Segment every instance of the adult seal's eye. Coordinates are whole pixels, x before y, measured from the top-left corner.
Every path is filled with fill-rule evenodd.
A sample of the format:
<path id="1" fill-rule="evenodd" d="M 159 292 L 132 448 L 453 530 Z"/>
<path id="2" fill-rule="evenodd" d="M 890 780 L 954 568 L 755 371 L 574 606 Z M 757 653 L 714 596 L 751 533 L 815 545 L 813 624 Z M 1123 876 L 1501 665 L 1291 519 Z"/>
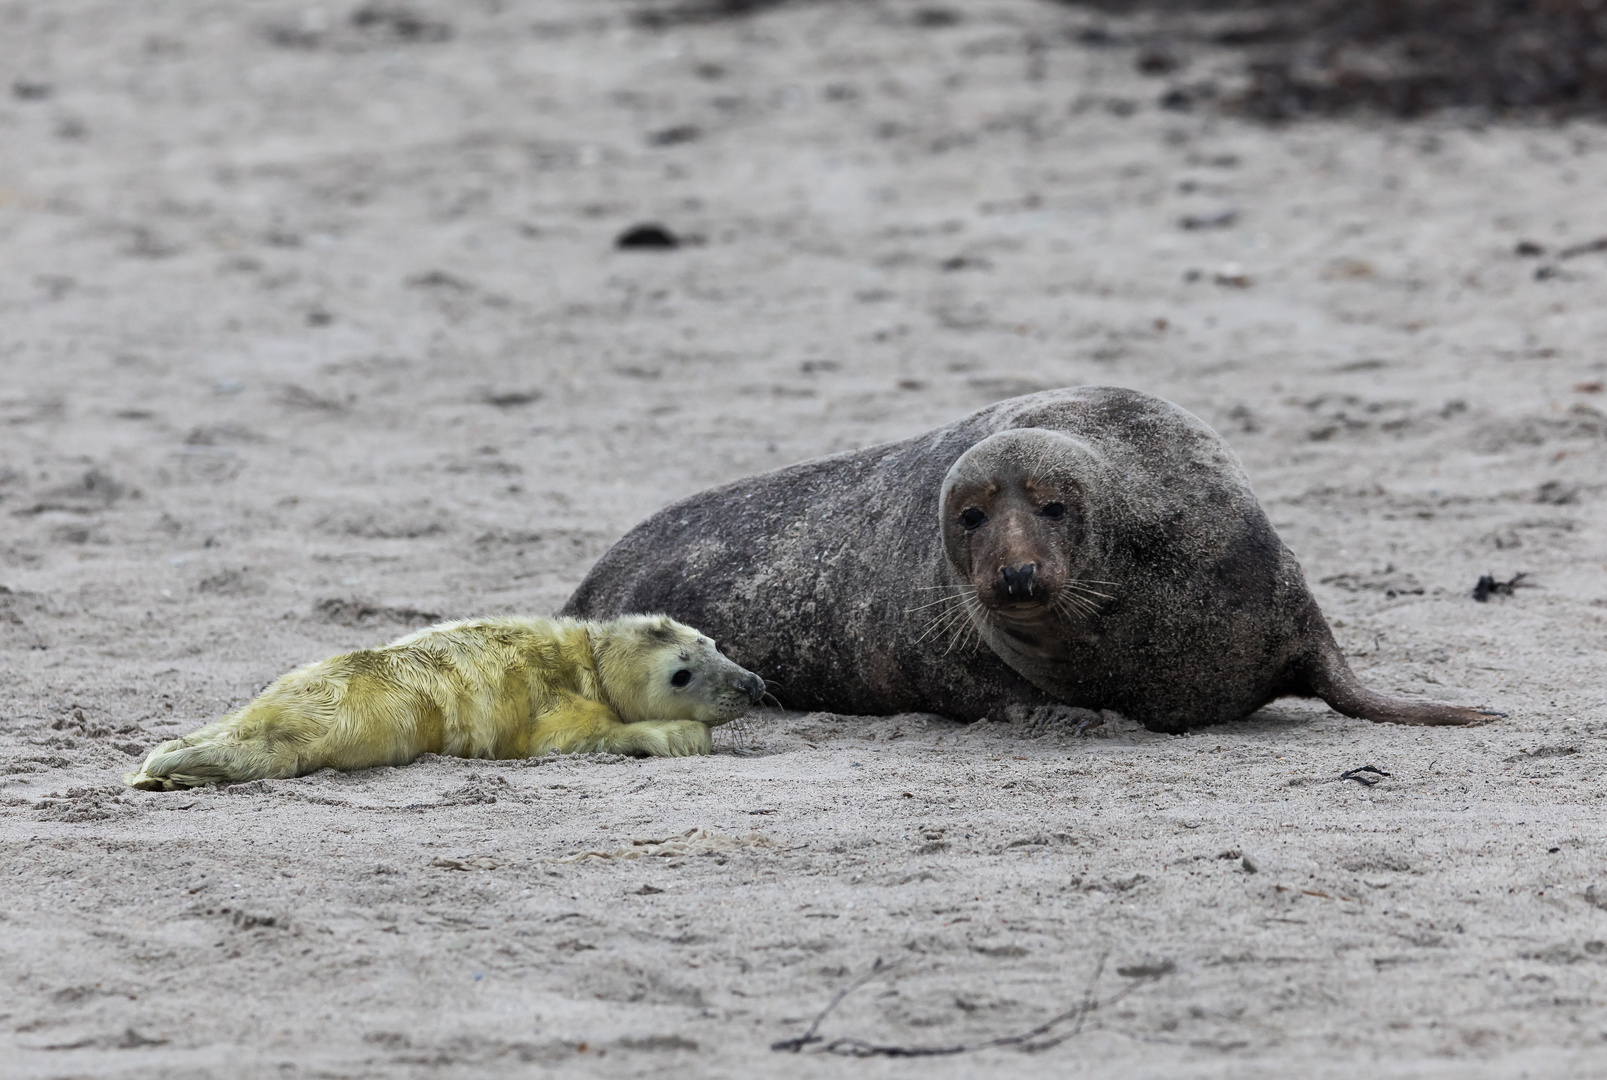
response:
<path id="1" fill-rule="evenodd" d="M 680 669 L 673 674 L 670 681 L 674 687 L 683 687 L 689 684 L 693 674 L 687 669 Z"/>
<path id="2" fill-rule="evenodd" d="M 1040 513 L 1044 516 L 1048 518 L 1057 520 L 1065 516 L 1066 509 L 1063 503 L 1057 502 L 1051 502 L 1046 504 L 1041 508 Z"/>
<path id="3" fill-rule="evenodd" d="M 973 507 L 964 509 L 959 516 L 959 521 L 966 530 L 973 530 L 981 526 L 987 519 L 986 515 L 978 508 Z"/>

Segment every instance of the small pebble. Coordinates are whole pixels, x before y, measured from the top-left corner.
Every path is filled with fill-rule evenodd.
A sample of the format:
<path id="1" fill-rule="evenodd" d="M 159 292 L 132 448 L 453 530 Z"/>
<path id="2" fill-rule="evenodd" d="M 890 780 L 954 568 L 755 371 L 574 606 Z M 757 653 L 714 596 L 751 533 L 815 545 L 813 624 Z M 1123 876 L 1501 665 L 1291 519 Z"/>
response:
<path id="1" fill-rule="evenodd" d="M 616 247 L 623 250 L 672 250 L 680 247 L 680 240 L 664 226 L 654 223 L 643 223 L 631 227 L 623 232 L 616 240 Z"/>

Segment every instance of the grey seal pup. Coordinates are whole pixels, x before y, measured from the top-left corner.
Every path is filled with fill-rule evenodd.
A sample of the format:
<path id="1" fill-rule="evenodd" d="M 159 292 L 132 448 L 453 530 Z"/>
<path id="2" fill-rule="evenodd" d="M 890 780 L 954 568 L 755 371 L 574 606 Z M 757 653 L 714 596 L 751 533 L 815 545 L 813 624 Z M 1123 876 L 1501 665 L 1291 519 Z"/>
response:
<path id="1" fill-rule="evenodd" d="M 1171 732 L 1242 718 L 1282 695 L 1319 697 L 1344 715 L 1400 724 L 1467 724 L 1499 713 L 1392 697 L 1366 688 L 1347 665 L 1294 557 L 1275 533 L 1233 451 L 1206 423 L 1171 402 L 1130 389 L 1080 386 L 1005 400 L 922 436 L 806 462 L 700 493 L 656 513 L 625 536 L 593 567 L 561 614 L 596 619 L 637 611 L 662 611 L 713 636 L 735 663 L 766 675 L 787 707 L 859 714 L 936 713 L 964 720 L 1001 716 L 1012 705 L 1114 709 L 1156 731 Z"/>

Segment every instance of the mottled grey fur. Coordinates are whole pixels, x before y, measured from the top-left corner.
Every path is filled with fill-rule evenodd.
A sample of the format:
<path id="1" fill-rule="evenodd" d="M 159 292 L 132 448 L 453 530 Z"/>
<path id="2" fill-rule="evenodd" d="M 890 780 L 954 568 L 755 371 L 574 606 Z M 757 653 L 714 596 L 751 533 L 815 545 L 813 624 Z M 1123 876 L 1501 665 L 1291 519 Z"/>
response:
<path id="1" fill-rule="evenodd" d="M 863 714 L 927 711 L 962 719 L 1002 716 L 1008 705 L 1066 704 L 1117 710 L 1156 730 L 1173 731 L 1240 718 L 1282 695 L 1317 695 L 1348 715 L 1405 723 L 1466 723 L 1486 715 L 1481 711 L 1401 701 L 1365 690 L 1349 671 L 1292 555 L 1277 537 L 1228 445 L 1202 421 L 1169 402 L 1128 389 L 1083 386 L 1006 400 L 923 436 L 803 463 L 704 492 L 659 512 L 627 534 L 591 571 L 561 613 L 595 619 L 631 612 L 663 612 L 716 638 L 734 662 L 763 674 L 788 707 Z M 1059 484 L 1072 508 L 1064 520 L 1062 576 L 1081 584 L 1082 604 L 1054 610 L 1050 632 L 1018 635 L 973 601 L 987 574 L 955 564 L 966 539 L 941 503 L 946 483 L 982 482 L 1003 463 Z M 1038 428 L 976 448 L 989 435 Z"/>

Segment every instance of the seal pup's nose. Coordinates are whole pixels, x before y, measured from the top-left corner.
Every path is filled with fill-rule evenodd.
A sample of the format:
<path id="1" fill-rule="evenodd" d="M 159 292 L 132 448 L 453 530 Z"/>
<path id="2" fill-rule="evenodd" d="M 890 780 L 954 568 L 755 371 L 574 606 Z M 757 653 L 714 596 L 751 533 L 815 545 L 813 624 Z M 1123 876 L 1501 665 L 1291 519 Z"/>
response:
<path id="1" fill-rule="evenodd" d="M 757 674 L 749 673 L 739 682 L 739 687 L 746 692 L 752 702 L 756 704 L 760 702 L 765 692 L 765 683 Z"/>
<path id="2" fill-rule="evenodd" d="M 1006 594 L 1013 599 L 1029 599 L 1034 590 L 1036 565 L 1034 562 L 1017 567 L 1002 567 L 1001 573 Z"/>

